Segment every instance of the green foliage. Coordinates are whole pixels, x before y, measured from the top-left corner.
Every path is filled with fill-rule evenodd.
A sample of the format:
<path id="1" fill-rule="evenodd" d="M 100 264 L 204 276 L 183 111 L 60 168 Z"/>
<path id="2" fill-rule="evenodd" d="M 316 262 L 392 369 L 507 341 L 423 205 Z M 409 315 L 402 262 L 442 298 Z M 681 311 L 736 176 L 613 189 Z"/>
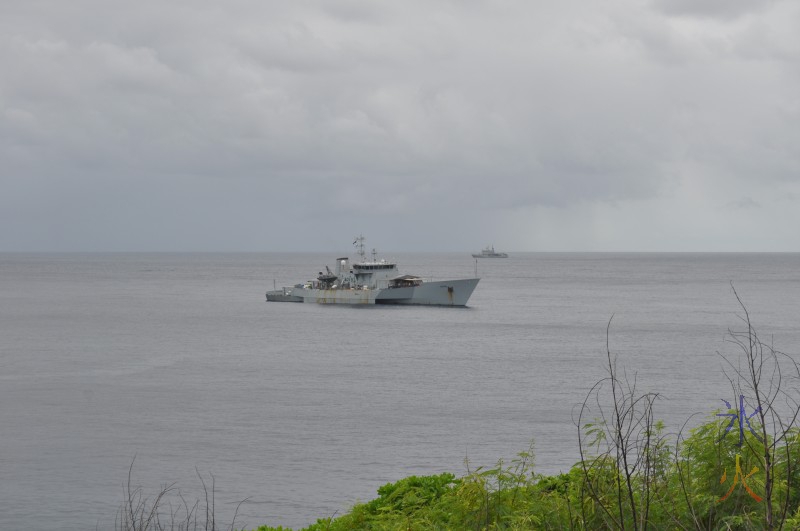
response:
<path id="1" fill-rule="evenodd" d="M 337 518 L 321 519 L 303 531 L 404 530 L 442 530 L 619 529 L 618 502 L 622 494 L 619 489 L 620 470 L 614 458 L 606 454 L 586 457 L 567 472 L 549 476 L 534 474 L 532 447 L 507 463 L 500 461 L 490 469 L 477 468 L 459 478 L 449 473 L 427 476 L 411 476 L 378 488 L 376 499 L 356 505 L 346 514 Z M 659 437 L 647 475 L 640 469 L 633 477 L 636 505 L 647 510 L 640 513 L 634 527 L 631 510 L 623 509 L 625 529 L 719 529 L 746 530 L 763 528 L 764 504 L 753 499 L 739 481 L 728 497 L 721 500 L 733 484 L 737 453 L 742 473 L 746 476 L 754 466 L 760 469 L 746 480 L 753 492 L 763 497 L 764 483 L 760 443 L 751 433 L 746 433 L 745 444 L 738 448 L 738 433 L 722 437 L 726 423 L 715 417 L 693 429 L 685 439 L 679 439 L 677 448 Z M 784 456 L 775 464 L 777 497 L 789 495 L 785 529 L 800 528 L 800 431 L 794 429 L 777 455 Z M 285 528 L 262 526 L 255 531 L 290 531 Z M 655 422 L 654 434 L 663 432 L 663 426 Z M 791 489 L 787 489 L 787 474 L 791 475 Z M 597 423 L 587 429 L 598 430 Z M 720 481 L 727 472 L 727 481 Z M 783 507 L 775 504 L 776 512 Z"/>
<path id="2" fill-rule="evenodd" d="M 410 514 L 418 510 L 422 507 L 431 505 L 449 491 L 455 481 L 455 476 L 449 472 L 438 475 L 430 476 L 411 476 L 394 483 L 386 484 L 378 489 L 379 497 L 366 504 L 366 509 L 372 514 L 395 512 L 405 514 Z"/>

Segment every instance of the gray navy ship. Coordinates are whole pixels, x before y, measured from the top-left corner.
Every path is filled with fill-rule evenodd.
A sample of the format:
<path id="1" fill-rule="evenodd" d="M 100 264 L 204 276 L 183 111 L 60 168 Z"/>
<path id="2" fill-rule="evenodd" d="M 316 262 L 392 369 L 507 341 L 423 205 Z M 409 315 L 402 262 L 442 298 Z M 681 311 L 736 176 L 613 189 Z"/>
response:
<path id="1" fill-rule="evenodd" d="M 482 250 L 480 254 L 471 254 L 475 258 L 508 258 L 508 254 L 503 252 L 496 252 L 493 246 L 488 246 Z"/>
<path id="2" fill-rule="evenodd" d="M 399 274 L 396 263 L 376 258 L 376 253 L 373 248 L 371 261 L 366 259 L 364 249 L 364 236 L 358 236 L 354 243 L 357 247 L 360 260 L 351 264 L 348 257 L 337 258 L 334 271 L 326 266 L 324 272 L 319 272 L 317 278 L 293 286 L 266 292 L 266 301 L 283 302 L 305 302 L 323 304 L 388 304 L 454 306 L 465 306 L 472 293 L 479 282 L 479 278 L 475 278 L 435 281 L 426 281 L 419 276 Z"/>

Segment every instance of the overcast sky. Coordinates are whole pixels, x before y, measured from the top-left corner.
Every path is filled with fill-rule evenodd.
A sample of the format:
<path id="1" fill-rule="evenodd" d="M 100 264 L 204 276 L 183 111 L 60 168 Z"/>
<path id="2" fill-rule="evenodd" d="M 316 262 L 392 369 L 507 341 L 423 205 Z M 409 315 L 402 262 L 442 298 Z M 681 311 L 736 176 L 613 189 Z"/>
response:
<path id="1" fill-rule="evenodd" d="M 796 0 L 498 0 L 494 1 L 258 0 L 5 0 L 0 3 L 0 251 L 349 251 L 354 235 L 364 233 L 369 245 L 390 251 L 477 251 L 488 244 L 507 251 L 800 251 L 800 3 Z"/>

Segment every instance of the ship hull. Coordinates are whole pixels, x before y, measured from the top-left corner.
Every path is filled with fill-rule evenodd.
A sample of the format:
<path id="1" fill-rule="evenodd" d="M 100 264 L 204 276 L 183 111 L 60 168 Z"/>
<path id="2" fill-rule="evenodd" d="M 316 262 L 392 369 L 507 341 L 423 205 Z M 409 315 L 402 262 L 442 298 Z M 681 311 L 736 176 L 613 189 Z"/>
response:
<path id="1" fill-rule="evenodd" d="M 466 306 L 467 302 L 478 283 L 479 279 L 464 279 L 427 282 L 417 286 L 394 288 L 381 290 L 376 299 L 376 304 L 426 305 L 445 306 Z"/>
<path id="2" fill-rule="evenodd" d="M 465 306 L 467 302 L 480 280 L 476 278 L 426 282 L 416 286 L 378 289 L 317 289 L 302 287 L 296 287 L 290 290 L 280 290 L 267 292 L 267 300 L 277 302 L 301 302 L 323 304 L 367 305 L 378 304 L 452 306 Z"/>

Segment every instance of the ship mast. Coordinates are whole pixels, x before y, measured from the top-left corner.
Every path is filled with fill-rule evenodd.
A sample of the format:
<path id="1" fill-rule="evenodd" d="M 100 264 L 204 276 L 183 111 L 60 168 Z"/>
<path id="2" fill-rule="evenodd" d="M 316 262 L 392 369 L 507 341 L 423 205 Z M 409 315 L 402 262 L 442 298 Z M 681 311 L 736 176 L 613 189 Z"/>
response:
<path id="1" fill-rule="evenodd" d="M 364 244 L 365 238 L 362 234 L 355 238 L 353 244 L 356 248 L 359 255 L 361 256 L 362 262 L 366 261 L 365 258 Z"/>

